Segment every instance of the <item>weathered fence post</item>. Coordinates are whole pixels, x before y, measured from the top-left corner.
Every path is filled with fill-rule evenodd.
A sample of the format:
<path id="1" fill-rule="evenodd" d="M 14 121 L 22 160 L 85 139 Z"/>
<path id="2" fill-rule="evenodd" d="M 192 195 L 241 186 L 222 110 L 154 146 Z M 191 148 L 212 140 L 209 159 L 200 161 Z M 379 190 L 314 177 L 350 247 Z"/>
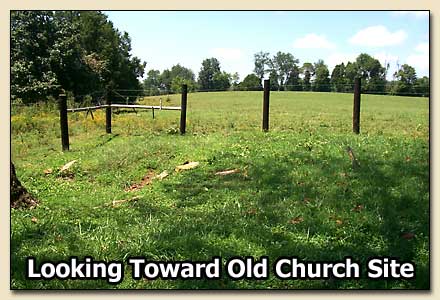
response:
<path id="1" fill-rule="evenodd" d="M 361 90 L 361 79 L 359 78 L 355 78 L 354 87 L 354 93 L 353 114 L 353 131 L 356 135 L 360 133 L 360 110 Z"/>
<path id="2" fill-rule="evenodd" d="M 186 130 L 186 120 L 187 102 L 187 85 L 185 84 L 182 85 L 181 105 L 181 109 L 180 126 L 180 134 L 185 134 Z"/>
<path id="3" fill-rule="evenodd" d="M 111 125 L 112 127 L 111 123 L 112 113 L 110 91 L 108 91 L 106 95 L 106 105 L 107 103 L 106 112 L 106 133 L 110 133 L 112 132 Z"/>
<path id="4" fill-rule="evenodd" d="M 68 126 L 67 105 L 67 98 L 66 94 L 62 93 L 63 94 L 59 94 L 59 100 L 60 120 L 61 133 L 62 149 L 64 151 L 68 151 L 69 149 L 69 141 Z"/>
<path id="5" fill-rule="evenodd" d="M 262 126 L 262 130 L 266 132 L 269 130 L 269 105 L 270 85 L 270 81 L 271 80 L 267 79 L 265 80 L 264 81 L 264 85 L 263 104 L 263 115 Z"/>

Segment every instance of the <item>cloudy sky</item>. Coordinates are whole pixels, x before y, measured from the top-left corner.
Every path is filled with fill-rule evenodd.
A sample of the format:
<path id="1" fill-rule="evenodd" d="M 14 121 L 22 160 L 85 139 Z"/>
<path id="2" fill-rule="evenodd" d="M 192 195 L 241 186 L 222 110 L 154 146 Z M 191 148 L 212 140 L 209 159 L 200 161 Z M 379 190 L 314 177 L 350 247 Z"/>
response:
<path id="1" fill-rule="evenodd" d="M 127 31 L 132 39 L 132 53 L 147 62 L 147 69 L 157 69 L 161 71 L 178 63 L 193 70 L 197 76 L 203 59 L 211 57 L 219 58 L 222 70 L 229 72 L 238 72 L 242 79 L 253 70 L 253 54 L 260 51 L 275 53 L 279 51 L 292 53 L 301 62 L 314 62 L 322 58 L 331 70 L 336 64 L 354 60 L 359 53 L 367 53 L 378 59 L 383 65 L 390 63 L 389 80 L 398 66 L 407 63 L 414 67 L 419 77 L 429 75 L 429 12 L 393 12 L 389 11 L 339 12 L 324 11 L 318 12 L 302 11 L 260 11 L 236 12 L 230 11 L 206 12 L 175 12 L 111 11 L 105 12 L 113 23 L 120 31 Z"/>

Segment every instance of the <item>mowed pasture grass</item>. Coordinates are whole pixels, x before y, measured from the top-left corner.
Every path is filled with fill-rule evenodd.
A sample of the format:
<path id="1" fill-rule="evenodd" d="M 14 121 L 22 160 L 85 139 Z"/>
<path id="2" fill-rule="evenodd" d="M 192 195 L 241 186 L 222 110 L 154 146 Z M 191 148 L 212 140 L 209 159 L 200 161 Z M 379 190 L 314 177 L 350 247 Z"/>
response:
<path id="1" fill-rule="evenodd" d="M 261 133 L 262 92 L 189 93 L 187 135 L 178 135 L 179 111 L 155 111 L 154 121 L 150 111 L 121 110 L 113 114 L 113 134 L 105 134 L 105 111 L 95 111 L 93 120 L 84 113 L 69 114 L 71 152 L 61 152 L 58 112 L 55 105 L 41 105 L 29 107 L 12 107 L 11 117 L 12 139 L 12 157 L 20 180 L 42 203 L 34 210 L 11 210 L 11 288 L 72 289 L 83 288 L 178 289 L 429 289 L 429 100 L 425 98 L 362 95 L 361 112 L 361 135 L 351 133 L 353 94 L 290 92 L 271 92 L 270 133 Z M 133 280 L 128 267 L 122 283 L 114 287 L 103 280 L 68 280 L 30 281 L 25 279 L 25 258 L 35 256 L 38 262 L 66 260 L 70 256 L 91 256 L 97 260 L 125 260 L 131 256 L 144 256 L 151 260 L 173 261 L 182 260 L 210 260 L 214 256 L 220 256 L 225 260 L 234 256 L 252 256 L 257 258 L 267 254 L 272 264 L 279 256 L 295 256 L 308 261 L 336 261 L 350 255 L 364 266 L 361 280 L 278 280 L 271 271 L 269 279 L 260 281 L 220 279 L 216 280 Z M 391 256 L 416 263 L 416 278 L 411 280 L 368 280 L 365 275 L 367 258 L 374 256 Z M 148 173 L 158 174 L 165 170 L 171 175 L 134 191 L 125 190 L 139 181 Z M 141 103 L 158 105 L 161 97 L 164 105 L 180 105 L 180 95 L 143 98 Z M 187 161 L 199 161 L 199 168 L 175 173 L 174 168 Z M 58 169 L 71 160 L 77 160 L 68 176 L 60 176 Z M 353 169 L 345 147 L 352 148 L 360 164 L 360 168 Z M 114 200 L 130 199 L 137 196 L 139 200 L 125 202 L 115 207 L 108 205 Z M 217 176 L 216 171 L 239 169 L 237 174 Z M 43 172 L 49 169 L 54 170 L 50 175 Z"/>

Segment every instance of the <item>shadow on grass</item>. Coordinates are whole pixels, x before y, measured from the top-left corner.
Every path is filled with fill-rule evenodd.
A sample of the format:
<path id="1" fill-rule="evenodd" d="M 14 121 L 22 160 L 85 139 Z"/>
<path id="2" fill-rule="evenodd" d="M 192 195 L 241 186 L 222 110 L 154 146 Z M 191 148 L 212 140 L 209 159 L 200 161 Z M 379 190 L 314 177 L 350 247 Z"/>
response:
<path id="1" fill-rule="evenodd" d="M 400 261 L 416 261 L 416 279 L 411 281 L 384 280 L 378 281 L 361 280 L 361 288 L 379 289 L 391 287 L 425 289 L 429 288 L 429 266 L 417 256 L 417 251 L 429 233 L 429 205 L 425 195 L 429 192 L 428 169 L 422 165 L 406 164 L 396 161 L 381 162 L 372 157 L 364 157 L 361 162 L 362 168 L 353 172 L 348 158 L 343 156 L 324 156 L 318 161 L 306 152 L 297 152 L 290 155 L 307 164 L 307 170 L 301 175 L 294 175 L 292 162 L 268 156 L 247 164 L 247 175 L 214 176 L 214 169 L 191 171 L 180 177 L 177 183 L 163 184 L 166 193 L 175 198 L 177 208 L 188 212 L 175 214 L 172 223 L 168 223 L 157 239 L 164 242 L 159 245 L 164 251 L 195 259 L 208 259 L 216 254 L 224 258 L 249 255 L 253 256 L 268 255 L 273 263 L 279 256 L 295 256 L 308 261 L 335 261 L 351 255 L 365 267 L 368 258 L 376 256 L 398 257 Z M 245 284 L 234 281 L 221 282 L 229 288 L 267 288 L 266 282 Z M 175 283 L 178 288 L 201 288 L 207 286 L 218 288 L 216 283 L 181 281 Z M 344 288 L 344 281 L 331 280 L 321 283 L 321 288 Z M 408 179 L 418 183 L 419 187 L 407 187 Z M 284 284 L 279 282 L 273 283 L 277 287 Z M 410 233 L 409 238 L 404 238 L 405 233 Z M 323 165 L 319 161 L 328 162 Z"/>
<path id="2" fill-rule="evenodd" d="M 355 171 L 351 170 L 351 163 L 344 152 L 316 156 L 313 152 L 296 150 L 281 156 L 263 154 L 252 160 L 242 159 L 223 152 L 212 154 L 213 162 L 209 158 L 205 166 L 177 174 L 169 180 L 165 180 L 157 186 L 174 205 L 165 207 L 146 201 L 139 201 L 133 205 L 130 214 L 120 216 L 119 222 L 129 224 L 135 217 L 156 216 L 161 220 L 150 236 L 154 243 L 154 255 L 172 260 L 211 260 L 212 256 L 221 256 L 224 260 L 234 256 L 268 256 L 271 264 L 280 256 L 295 256 L 308 261 L 336 261 L 350 255 L 364 266 L 369 257 L 378 256 L 398 257 L 401 261 L 414 261 L 416 265 L 416 279 L 407 281 L 389 280 L 372 281 L 365 278 L 365 267 L 362 280 L 280 281 L 273 276 L 263 281 L 232 281 L 225 277 L 219 280 L 184 280 L 169 281 L 169 287 L 180 289 L 264 289 L 268 288 L 283 289 L 295 288 L 312 289 L 361 288 L 375 289 L 396 288 L 429 289 L 429 264 L 420 257 L 420 252 L 429 236 L 429 204 L 426 197 L 429 192 L 429 171 L 426 165 L 415 162 L 404 163 L 395 159 L 384 162 L 372 156 L 360 157 L 361 168 Z M 17 253 L 25 240 L 32 239 L 36 241 L 44 236 L 45 232 L 28 229 L 23 235 L 13 235 L 11 241 L 11 253 Z M 24 275 L 16 270 L 24 270 L 24 263 L 19 257 L 12 255 L 12 274 L 16 280 L 24 280 Z M 241 170 L 239 174 L 218 176 L 214 173 L 229 164 Z M 75 244 L 75 249 L 81 249 L 83 241 L 72 230 L 69 242 Z M 150 245 L 143 245 L 134 255 L 148 255 L 141 252 Z M 49 255 L 43 259 L 57 260 L 59 255 Z M 405 233 L 411 233 L 415 237 L 403 238 Z M 85 284 L 93 289 L 93 282 Z M 105 283 L 95 285 L 104 288 Z"/>

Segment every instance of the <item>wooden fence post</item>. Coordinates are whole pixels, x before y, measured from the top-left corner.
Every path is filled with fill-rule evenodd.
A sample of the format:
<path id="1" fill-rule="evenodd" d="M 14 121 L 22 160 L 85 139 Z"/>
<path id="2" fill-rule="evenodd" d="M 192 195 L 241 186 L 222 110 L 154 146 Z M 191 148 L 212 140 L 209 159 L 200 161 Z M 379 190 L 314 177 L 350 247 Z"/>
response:
<path id="1" fill-rule="evenodd" d="M 360 133 L 360 110 L 361 90 L 361 79 L 359 78 L 355 78 L 354 87 L 354 93 L 353 114 L 353 131 L 356 135 Z"/>
<path id="2" fill-rule="evenodd" d="M 106 100 L 107 107 L 106 108 L 106 133 L 108 133 L 108 134 L 112 132 L 112 127 L 111 123 L 112 113 L 110 93 L 110 91 L 108 91 L 106 95 L 107 99 Z"/>
<path id="3" fill-rule="evenodd" d="M 62 146 L 62 150 L 64 151 L 68 151 L 69 149 L 69 139 L 68 126 L 67 105 L 67 98 L 66 94 L 62 93 L 64 94 L 59 94 L 59 102 L 60 120 L 61 136 Z"/>
<path id="4" fill-rule="evenodd" d="M 185 134 L 186 130 L 186 120 L 187 102 L 187 85 L 185 84 L 182 85 L 181 105 L 181 109 L 180 126 L 180 134 Z"/>
<path id="5" fill-rule="evenodd" d="M 271 80 L 267 79 L 265 80 L 264 81 L 264 85 L 263 104 L 263 111 L 262 126 L 262 130 L 266 132 L 269 130 L 269 106 L 270 86 L 270 81 Z"/>

